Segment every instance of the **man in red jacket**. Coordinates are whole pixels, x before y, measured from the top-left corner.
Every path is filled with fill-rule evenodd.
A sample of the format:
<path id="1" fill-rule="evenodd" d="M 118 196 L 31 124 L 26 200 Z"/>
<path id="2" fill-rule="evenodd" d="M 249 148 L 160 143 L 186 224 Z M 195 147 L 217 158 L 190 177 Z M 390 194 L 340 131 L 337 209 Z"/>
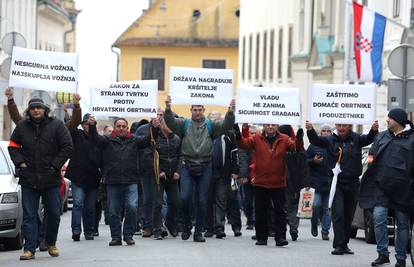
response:
<path id="1" fill-rule="evenodd" d="M 286 152 L 295 150 L 295 142 L 286 135 L 279 132 L 276 124 L 264 124 L 263 131 L 249 137 L 249 126 L 245 124 L 243 126 L 242 135 L 236 133 L 240 148 L 254 151 L 256 157 L 255 164 L 255 175 L 252 179 L 252 185 L 254 186 L 255 198 L 256 218 L 255 227 L 257 240 L 256 245 L 267 245 L 268 234 L 267 213 L 270 201 L 271 200 L 273 204 L 275 212 L 274 216 L 275 228 L 275 236 L 276 246 L 285 246 L 289 243 L 286 239 L 286 211 L 284 210 L 285 202 L 286 176 L 285 162 L 284 159 Z"/>

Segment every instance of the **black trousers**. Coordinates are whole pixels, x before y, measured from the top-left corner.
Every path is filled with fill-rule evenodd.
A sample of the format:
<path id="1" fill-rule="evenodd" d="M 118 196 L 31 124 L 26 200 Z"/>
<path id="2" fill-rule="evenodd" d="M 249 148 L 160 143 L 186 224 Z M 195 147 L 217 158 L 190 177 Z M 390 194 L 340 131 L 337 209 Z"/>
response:
<path id="1" fill-rule="evenodd" d="M 245 215 L 247 219 L 247 224 L 251 224 L 250 223 L 254 224 L 255 220 L 254 213 L 254 189 L 250 182 L 250 181 L 241 186 L 242 193 L 243 199 L 243 210 Z"/>
<path id="2" fill-rule="evenodd" d="M 274 220 L 275 240 L 282 238 L 286 239 L 286 223 L 285 198 L 285 188 L 269 189 L 258 186 L 254 187 L 255 191 L 255 202 L 256 220 L 255 224 L 256 234 L 257 240 L 263 241 L 268 239 L 269 226 L 268 225 L 268 208 L 272 201 L 274 209 Z"/>
<path id="3" fill-rule="evenodd" d="M 163 203 L 164 191 L 166 192 L 168 209 L 167 216 L 165 224 L 171 229 L 176 229 L 176 221 L 175 217 L 178 209 L 179 203 L 179 196 L 178 181 L 173 181 L 171 177 L 169 177 L 165 180 L 161 180 L 158 188 L 154 181 L 154 191 L 153 214 L 153 231 L 156 232 L 161 233 L 162 229 L 161 230 L 162 224 L 162 216 L 161 211 Z"/>
<path id="4" fill-rule="evenodd" d="M 349 242 L 351 227 L 352 222 L 357 202 L 357 198 L 359 190 L 359 183 L 344 184 L 338 183 L 336 189 L 334 198 L 331 209 L 332 213 L 332 219 L 334 234 L 333 247 L 345 247 Z"/>
<path id="5" fill-rule="evenodd" d="M 230 185 L 227 191 L 227 216 L 228 220 L 232 226 L 232 231 L 237 231 L 241 230 L 242 223 L 241 220 L 240 204 L 239 199 L 239 190 L 232 190 Z"/>
<path id="6" fill-rule="evenodd" d="M 226 211 L 227 211 L 227 202 L 228 192 L 230 189 L 231 177 L 223 177 L 219 171 L 213 171 L 213 177 L 210 183 L 209 190 L 208 200 L 207 205 L 206 230 L 212 232 L 219 230 L 224 231 Z"/>

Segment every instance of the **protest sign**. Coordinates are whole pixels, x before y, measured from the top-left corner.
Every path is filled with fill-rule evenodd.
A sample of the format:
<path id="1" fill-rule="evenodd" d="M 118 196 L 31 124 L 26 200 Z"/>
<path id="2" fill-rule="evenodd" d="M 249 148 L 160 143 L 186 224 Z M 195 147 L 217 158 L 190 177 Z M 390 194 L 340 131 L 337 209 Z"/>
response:
<path id="1" fill-rule="evenodd" d="M 315 84 L 309 89 L 308 106 L 308 119 L 313 123 L 327 123 L 350 124 L 371 124 L 375 121 L 376 115 L 376 91 L 374 85 L 328 84 Z"/>
<path id="2" fill-rule="evenodd" d="M 299 88 L 276 88 L 254 87 L 241 87 L 237 89 L 236 106 L 236 121 L 239 123 L 251 123 L 274 124 L 285 124 L 300 125 L 300 103 Z"/>
<path id="3" fill-rule="evenodd" d="M 169 81 L 170 93 L 173 104 L 183 104 L 206 105 L 228 106 L 233 96 L 233 80 L 234 73 L 232 69 L 217 69 L 195 68 L 174 67 L 170 67 L 170 83 Z"/>
<path id="4" fill-rule="evenodd" d="M 96 116 L 136 117 L 149 117 L 154 118 L 157 114 L 157 106 L 158 84 L 158 80 L 145 80 L 141 81 L 133 81 L 117 82 L 102 86 L 96 86 L 91 88 L 91 99 L 92 113 Z"/>
<path id="5" fill-rule="evenodd" d="M 73 53 L 61 53 L 27 49 L 18 47 L 14 47 L 13 50 L 9 82 L 9 86 L 19 88 L 24 88 L 58 92 L 76 92 L 78 84 L 78 55 Z"/>

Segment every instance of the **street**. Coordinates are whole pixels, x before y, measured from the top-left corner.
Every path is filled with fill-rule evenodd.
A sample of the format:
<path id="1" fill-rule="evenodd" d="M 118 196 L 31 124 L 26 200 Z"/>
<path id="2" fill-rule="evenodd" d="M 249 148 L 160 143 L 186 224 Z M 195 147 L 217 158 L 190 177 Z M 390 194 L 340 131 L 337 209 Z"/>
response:
<path id="1" fill-rule="evenodd" d="M 129 247 L 125 245 L 121 247 L 109 247 L 108 242 L 110 241 L 109 226 L 104 225 L 102 220 L 100 227 L 100 236 L 91 241 L 86 241 L 82 235 L 80 242 L 72 242 L 70 225 L 71 213 L 67 212 L 62 217 L 57 245 L 60 250 L 60 257 L 56 258 L 50 257 L 47 252 L 36 252 L 36 259 L 24 262 L 19 260 L 20 251 L 0 251 L 0 267 L 31 266 L 77 266 L 98 267 L 115 266 L 195 266 L 199 267 L 206 266 L 301 266 L 368 266 L 377 256 L 374 245 L 370 245 L 360 238 L 351 240 L 350 247 L 356 255 L 333 256 L 330 254 L 332 241 L 321 241 L 320 234 L 316 239 L 310 235 L 310 221 L 302 219 L 299 231 L 299 239 L 293 243 L 288 235 L 289 246 L 283 248 L 276 247 L 274 241 L 269 238 L 268 247 L 256 246 L 251 238 L 255 231 L 243 230 L 243 236 L 238 238 L 234 237 L 230 226 L 226 226 L 227 230 L 227 238 L 223 240 L 208 238 L 206 243 L 195 243 L 191 241 L 182 241 L 180 237 L 174 238 L 168 237 L 161 241 L 135 236 L 136 245 Z M 392 265 L 395 263 L 394 248 L 390 247 L 390 258 Z M 364 234 L 359 230 L 358 237 Z M 408 259 L 407 266 L 411 266 Z"/>

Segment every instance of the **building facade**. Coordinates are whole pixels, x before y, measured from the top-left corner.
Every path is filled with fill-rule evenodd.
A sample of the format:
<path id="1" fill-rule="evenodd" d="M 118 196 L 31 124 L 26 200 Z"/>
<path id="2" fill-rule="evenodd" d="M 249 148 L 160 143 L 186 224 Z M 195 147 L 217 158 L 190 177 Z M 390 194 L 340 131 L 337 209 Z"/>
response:
<path id="1" fill-rule="evenodd" d="M 169 66 L 175 66 L 235 69 L 235 84 L 237 84 L 238 51 L 239 15 L 239 0 L 160 0 L 151 2 L 150 7 L 115 41 L 114 46 L 120 48 L 119 80 L 141 80 L 154 79 L 159 80 L 158 107 L 164 107 L 164 103 L 169 91 Z M 180 105 L 173 107 L 175 112 L 183 116 L 188 115 L 190 106 Z M 208 112 L 215 110 L 225 113 L 226 107 L 206 107 Z"/>
<path id="2" fill-rule="evenodd" d="M 239 84 L 244 85 L 256 86 L 260 85 L 272 87 L 284 86 L 301 88 L 301 104 L 303 125 L 306 118 L 308 88 L 314 83 L 332 83 L 357 82 L 355 65 L 353 58 L 352 36 L 353 32 L 352 2 L 343 0 L 303 0 L 281 1 L 263 0 L 259 6 L 256 1 L 250 0 L 241 0 L 240 8 L 241 12 L 239 48 L 239 57 L 240 67 L 238 72 Z M 406 27 L 410 27 L 413 1 L 391 0 L 358 0 L 358 2 Z M 383 81 L 390 77 L 386 60 L 391 50 L 400 43 L 401 38 L 404 28 L 400 25 L 387 22 L 384 44 L 383 63 Z M 385 126 L 387 102 L 386 85 L 378 86 L 377 103 L 377 117 L 381 124 Z"/>

